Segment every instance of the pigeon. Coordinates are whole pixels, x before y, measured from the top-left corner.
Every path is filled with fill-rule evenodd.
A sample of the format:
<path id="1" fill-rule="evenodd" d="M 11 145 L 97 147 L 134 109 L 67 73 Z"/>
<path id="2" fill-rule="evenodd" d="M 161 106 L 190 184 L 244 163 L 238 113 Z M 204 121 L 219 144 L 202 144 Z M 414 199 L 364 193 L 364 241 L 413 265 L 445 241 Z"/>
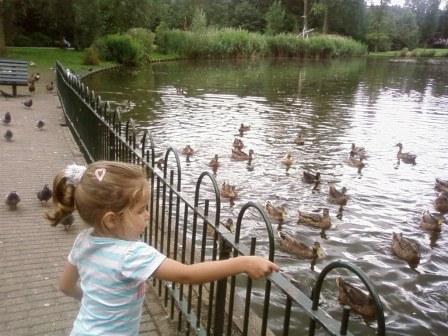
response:
<path id="1" fill-rule="evenodd" d="M 11 191 L 6 197 L 5 202 L 7 206 L 8 206 L 10 210 L 15 210 L 17 209 L 17 205 L 20 201 L 20 198 L 16 191 Z"/>
<path id="2" fill-rule="evenodd" d="M 11 121 L 11 116 L 10 112 L 6 112 L 2 120 L 2 123 L 6 125 L 9 125 Z"/>
<path id="3" fill-rule="evenodd" d="M 0 90 L 0 94 L 6 99 L 6 98 L 10 98 L 14 96 L 13 95 L 6 92 L 2 90 Z"/>
<path id="4" fill-rule="evenodd" d="M 42 190 L 38 191 L 37 193 L 37 197 L 41 202 L 42 204 L 43 202 L 47 203 L 48 201 L 52 196 L 52 192 L 50 188 L 49 189 L 48 184 L 45 184 Z"/>
<path id="5" fill-rule="evenodd" d="M 61 219 L 58 223 L 61 223 L 64 227 L 65 231 L 69 231 L 68 230 L 74 222 L 75 218 L 73 214 L 68 214 L 68 215 Z"/>
<path id="6" fill-rule="evenodd" d="M 5 132 L 4 137 L 6 140 L 7 141 L 12 141 L 13 134 L 11 130 L 9 130 L 9 129 Z"/>
<path id="7" fill-rule="evenodd" d="M 45 125 L 45 122 L 42 120 L 38 120 L 37 125 L 36 123 L 36 127 L 40 130 L 44 130 L 43 129 Z"/>
<path id="8" fill-rule="evenodd" d="M 35 86 L 34 82 L 35 84 L 35 80 L 32 80 L 29 85 L 28 88 L 29 92 L 32 93 L 36 90 Z"/>
<path id="9" fill-rule="evenodd" d="M 46 85 L 46 88 L 48 92 L 52 91 L 54 86 L 53 87 L 53 82 L 51 82 L 51 83 Z"/>
<path id="10" fill-rule="evenodd" d="M 32 99 L 30 99 L 28 100 L 23 102 L 24 106 L 30 108 L 31 108 L 31 107 L 33 103 Z"/>

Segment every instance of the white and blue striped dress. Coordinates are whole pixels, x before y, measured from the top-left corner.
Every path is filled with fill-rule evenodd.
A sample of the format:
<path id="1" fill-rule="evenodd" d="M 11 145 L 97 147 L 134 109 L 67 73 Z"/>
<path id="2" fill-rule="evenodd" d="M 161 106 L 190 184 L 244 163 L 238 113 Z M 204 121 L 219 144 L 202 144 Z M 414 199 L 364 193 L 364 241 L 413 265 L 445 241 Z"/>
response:
<path id="1" fill-rule="evenodd" d="M 166 257 L 152 247 L 143 242 L 121 240 L 117 239 L 92 236 L 93 228 L 82 230 L 75 241 L 68 258 L 69 262 L 76 267 L 80 276 L 80 284 L 83 294 L 80 309 L 70 335 L 74 336 L 89 335 L 138 335 L 143 302 L 145 291 L 145 281 L 151 276 Z"/>

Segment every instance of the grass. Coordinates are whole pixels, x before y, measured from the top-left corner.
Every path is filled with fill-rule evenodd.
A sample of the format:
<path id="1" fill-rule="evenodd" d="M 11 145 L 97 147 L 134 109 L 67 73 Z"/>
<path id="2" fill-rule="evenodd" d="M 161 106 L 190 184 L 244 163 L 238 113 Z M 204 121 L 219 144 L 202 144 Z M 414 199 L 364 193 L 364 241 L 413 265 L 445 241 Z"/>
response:
<path id="1" fill-rule="evenodd" d="M 401 52 L 403 51 L 395 51 L 375 52 L 370 52 L 368 56 L 387 57 L 448 57 L 448 49 L 422 48 L 417 48 L 406 53 Z"/>

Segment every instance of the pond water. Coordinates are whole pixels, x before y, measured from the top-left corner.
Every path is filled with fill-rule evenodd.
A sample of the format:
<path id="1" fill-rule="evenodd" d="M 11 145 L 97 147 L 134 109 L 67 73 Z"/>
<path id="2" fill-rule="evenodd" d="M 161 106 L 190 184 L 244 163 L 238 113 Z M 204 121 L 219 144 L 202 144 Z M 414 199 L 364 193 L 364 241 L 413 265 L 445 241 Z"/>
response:
<path id="1" fill-rule="evenodd" d="M 216 174 L 218 185 L 225 181 L 237 186 L 239 196 L 234 205 L 224 202 L 223 216 L 236 216 L 242 204 L 252 200 L 263 204 L 267 201 L 286 207 L 286 219 L 282 229 L 307 242 L 319 241 L 327 256 L 317 262 L 316 271 L 320 271 L 328 262 L 340 259 L 351 261 L 362 269 L 376 286 L 385 306 L 388 335 L 448 335 L 448 225 L 444 223 L 441 234 L 431 234 L 419 227 L 423 210 L 434 211 L 433 206 L 437 193 L 434 189 L 435 177 L 448 179 L 448 64 L 431 62 L 398 63 L 383 59 L 357 59 L 348 61 L 317 62 L 290 60 L 173 62 L 156 64 L 140 69 L 121 69 L 98 73 L 84 81 L 103 98 L 124 103 L 123 119 L 134 118 L 139 129 L 149 129 L 160 153 L 170 146 L 180 150 L 188 143 L 197 151 L 188 164 L 182 156 L 183 190 L 193 191 L 193 183 L 202 171 L 211 169 L 206 164 L 218 153 L 221 164 Z M 309 263 L 277 248 L 276 261 L 282 266 L 282 272 L 308 294 L 317 274 L 310 270 Z M 401 232 L 421 245 L 422 259 L 415 271 L 391 253 L 392 232 Z M 297 210 L 314 211 L 329 207 L 333 227 L 326 232 L 326 239 L 321 237 L 318 230 L 297 224 Z M 254 149 L 253 169 L 247 169 L 246 163 L 231 160 L 232 143 L 242 122 L 252 128 L 241 137 L 246 149 Z M 328 204 L 328 182 L 334 182 L 338 188 L 345 187 L 350 198 L 341 219 L 337 218 L 338 205 Z M 360 171 L 346 164 L 352 142 L 365 147 L 368 153 L 365 167 Z M 335 283 L 331 280 L 323 289 L 323 307 L 334 314 L 341 309 L 335 298 Z M 304 170 L 320 171 L 322 178 L 321 187 L 315 191 L 300 179 Z M 397 163 L 397 142 L 417 155 L 417 165 Z M 295 162 L 288 171 L 282 166 L 281 159 L 290 151 Z M 299 131 L 304 131 L 305 145 L 295 145 L 294 140 Z M 243 236 L 263 231 L 263 227 L 244 230 Z M 284 300 L 273 298 L 273 310 L 284 304 Z M 281 329 L 282 318 L 270 326 L 277 331 Z M 355 329 L 369 328 L 359 318 Z M 302 331 L 301 321 L 294 321 L 294 328 Z"/>

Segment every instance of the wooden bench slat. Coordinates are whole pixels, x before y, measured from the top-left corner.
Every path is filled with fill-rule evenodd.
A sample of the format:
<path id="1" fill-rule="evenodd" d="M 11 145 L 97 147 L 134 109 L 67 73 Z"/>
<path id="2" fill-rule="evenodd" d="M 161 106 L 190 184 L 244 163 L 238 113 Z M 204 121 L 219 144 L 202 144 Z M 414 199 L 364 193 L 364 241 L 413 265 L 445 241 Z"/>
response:
<path id="1" fill-rule="evenodd" d="M 28 79 L 25 77 L 7 76 L 0 76 L 0 82 L 7 81 L 12 81 L 28 83 Z"/>
<path id="2" fill-rule="evenodd" d="M 0 59 L 0 85 L 11 85 L 13 88 L 13 94 L 15 97 L 17 93 L 16 86 L 28 86 L 28 62 L 22 60 Z"/>
<path id="3" fill-rule="evenodd" d="M 0 63 L 4 63 L 19 64 L 23 64 L 28 65 L 27 61 L 20 60 L 16 60 L 0 58 Z"/>

